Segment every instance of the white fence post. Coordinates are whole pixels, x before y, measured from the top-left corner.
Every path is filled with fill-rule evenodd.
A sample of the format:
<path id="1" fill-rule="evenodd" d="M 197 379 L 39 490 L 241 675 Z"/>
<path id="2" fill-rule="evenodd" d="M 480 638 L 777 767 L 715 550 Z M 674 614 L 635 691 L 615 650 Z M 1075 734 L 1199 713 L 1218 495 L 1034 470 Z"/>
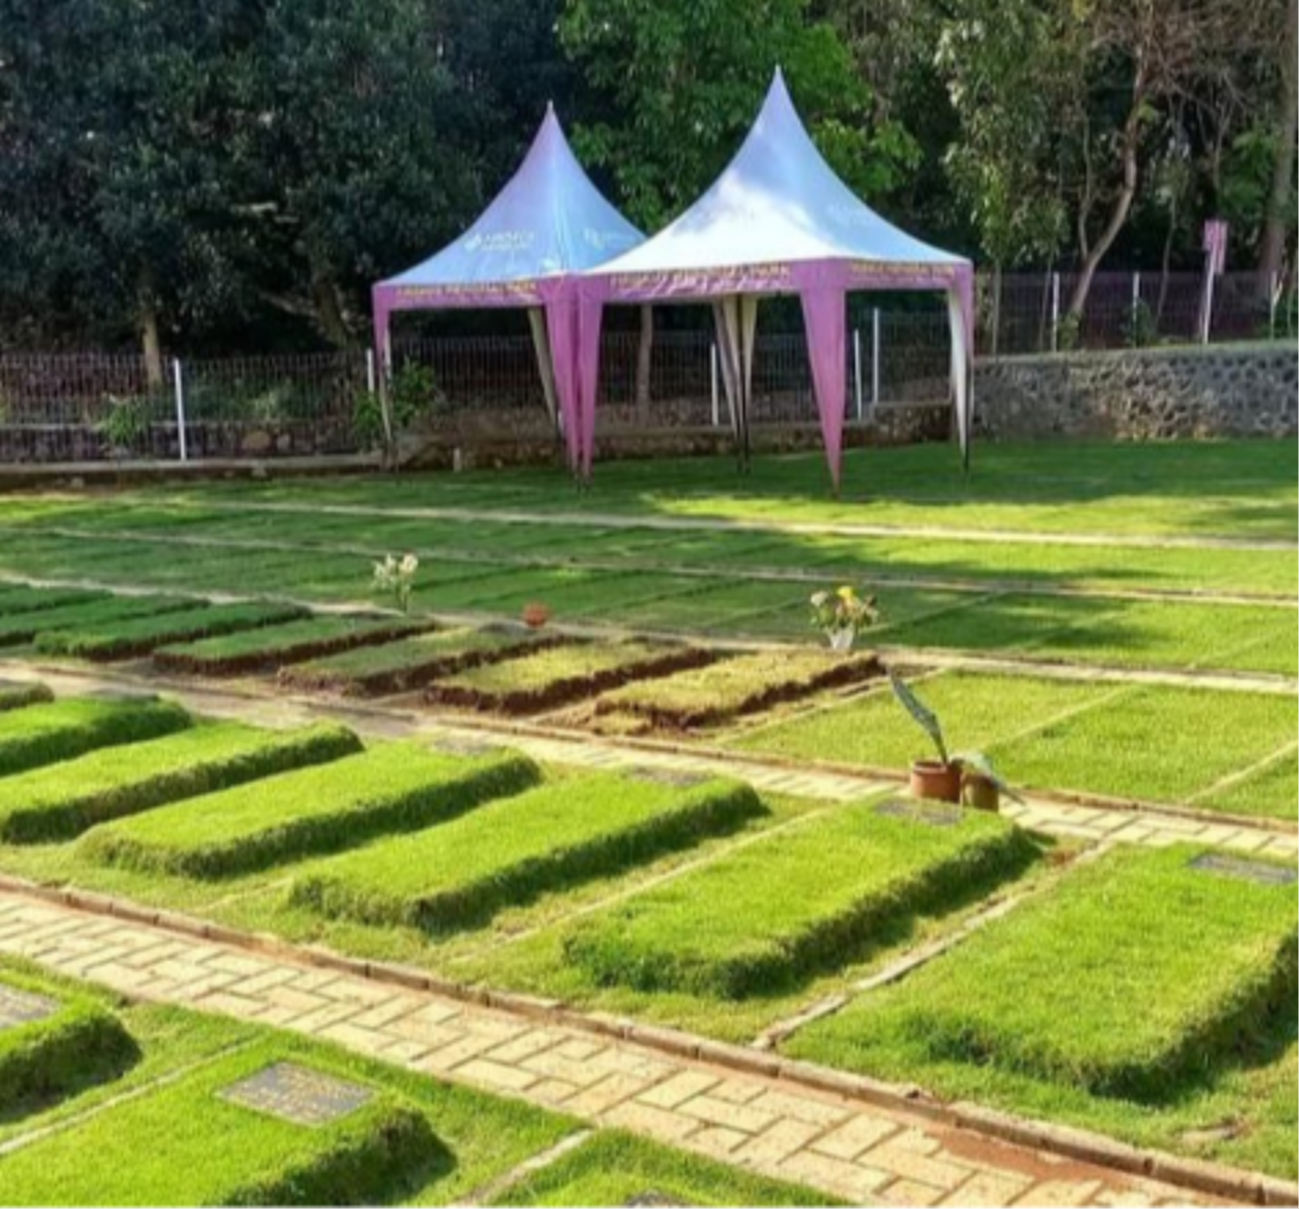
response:
<path id="1" fill-rule="evenodd" d="M 188 461 L 183 375 L 181 360 L 177 357 L 173 362 L 173 377 L 175 410 L 178 433 L 178 439 L 179 461 L 184 462 Z"/>
<path id="2" fill-rule="evenodd" d="M 853 350 L 855 401 L 856 419 L 860 422 L 863 418 L 863 403 L 862 380 L 861 349 L 860 330 L 854 327 L 853 334 Z"/>
<path id="3" fill-rule="evenodd" d="M 710 385 L 712 424 L 714 428 L 720 426 L 719 373 L 717 347 L 715 343 L 711 343 L 709 349 Z"/>
<path id="4" fill-rule="evenodd" d="M 872 366 L 871 389 L 872 413 L 878 408 L 880 400 L 881 338 L 880 312 L 878 308 L 872 308 Z"/>
<path id="5" fill-rule="evenodd" d="M 1141 275 L 1140 271 L 1134 271 L 1132 283 L 1131 310 L 1131 323 L 1134 339 L 1136 334 L 1140 302 Z"/>
<path id="6" fill-rule="evenodd" d="M 1053 272 L 1051 283 L 1051 349 L 1053 353 L 1058 351 L 1060 311 L 1060 276 L 1059 272 Z"/>
<path id="7" fill-rule="evenodd" d="M 373 349 L 367 348 L 365 351 L 365 357 L 367 392 L 371 394 L 375 393 L 377 383 L 375 357 Z"/>
<path id="8" fill-rule="evenodd" d="M 1269 286 L 1269 339 L 1275 339 L 1276 333 L 1276 316 L 1280 294 L 1280 286 L 1279 275 L 1276 271 L 1270 275 Z"/>

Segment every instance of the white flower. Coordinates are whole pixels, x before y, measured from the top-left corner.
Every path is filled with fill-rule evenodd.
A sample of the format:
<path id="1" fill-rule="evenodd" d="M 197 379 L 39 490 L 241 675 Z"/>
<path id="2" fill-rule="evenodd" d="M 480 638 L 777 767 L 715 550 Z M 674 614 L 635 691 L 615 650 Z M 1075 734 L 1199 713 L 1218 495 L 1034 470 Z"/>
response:
<path id="1" fill-rule="evenodd" d="M 413 554 L 407 554 L 402 559 L 400 565 L 400 570 L 403 575 L 408 576 L 413 576 L 417 571 L 419 564 L 418 558 Z"/>
<path id="2" fill-rule="evenodd" d="M 829 595 L 826 591 L 822 590 L 815 593 L 810 597 L 810 602 L 813 607 L 818 609 L 824 607 L 828 601 Z"/>

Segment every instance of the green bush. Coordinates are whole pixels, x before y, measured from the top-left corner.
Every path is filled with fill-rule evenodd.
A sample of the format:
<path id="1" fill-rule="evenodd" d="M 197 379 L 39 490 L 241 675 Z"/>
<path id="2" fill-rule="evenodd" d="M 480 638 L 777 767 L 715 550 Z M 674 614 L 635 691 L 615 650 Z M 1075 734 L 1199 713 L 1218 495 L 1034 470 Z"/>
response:
<path id="1" fill-rule="evenodd" d="M 291 900 L 326 914 L 378 925 L 402 924 L 437 932 L 481 923 L 504 906 L 524 902 L 545 891 L 616 872 L 670 850 L 691 846 L 706 838 L 731 831 L 765 810 L 751 786 L 715 778 L 688 789 L 654 780 L 599 774 L 587 774 L 544 786 L 511 799 L 490 803 L 472 814 L 415 835 L 390 838 L 325 862 L 293 883 Z"/>
<path id="2" fill-rule="evenodd" d="M 58 761 L 71 759 L 91 750 L 150 739 L 189 727 L 193 721 L 184 709 L 175 703 L 149 698 L 82 698 L 67 698 L 0 714 L 0 776 L 6 776 Z"/>
<path id="3" fill-rule="evenodd" d="M 1037 851 L 1025 833 L 995 816 L 957 812 L 957 823 L 940 825 L 877 813 L 879 802 L 858 803 L 743 848 L 603 912 L 568 934 L 564 953 L 602 985 L 622 984 L 649 991 L 670 990 L 730 999 L 772 991 L 816 971 L 845 965 L 892 938 L 920 912 L 945 910 L 1026 867 Z"/>
<path id="4" fill-rule="evenodd" d="M 117 1077 L 138 1058 L 138 1047 L 115 1015 L 95 999 L 54 988 L 44 980 L 5 970 L 0 973 L 0 986 L 55 1000 L 59 1006 L 46 1018 L 0 1029 L 0 1116 L 10 1117 L 27 1112 L 51 1100 L 67 1096 L 93 1084 Z"/>
<path id="5" fill-rule="evenodd" d="M 72 837 L 97 824 L 292 769 L 323 763 L 360 750 L 360 741 L 345 727 L 327 723 L 285 732 L 258 729 L 235 723 L 224 722 L 198 726 L 161 738 L 95 751 L 67 762 L 0 779 L 0 842 L 15 844 L 48 842 Z"/>
<path id="6" fill-rule="evenodd" d="M 507 750 L 469 759 L 431 751 L 413 742 L 389 743 L 322 766 L 289 772 L 98 827 L 81 840 L 86 852 L 98 861 L 141 870 L 210 878 L 236 874 L 312 854 L 339 850 L 385 832 L 414 830 L 471 809 L 492 798 L 518 791 L 540 780 L 537 766 L 527 758 Z"/>
<path id="7" fill-rule="evenodd" d="M 141 617 L 93 628 L 41 632 L 36 639 L 37 650 L 45 654 L 54 654 L 100 661 L 131 658 L 146 654 L 162 645 L 266 626 L 307 616 L 309 611 L 299 606 L 272 602 L 243 602 L 194 608 L 175 616 Z"/>

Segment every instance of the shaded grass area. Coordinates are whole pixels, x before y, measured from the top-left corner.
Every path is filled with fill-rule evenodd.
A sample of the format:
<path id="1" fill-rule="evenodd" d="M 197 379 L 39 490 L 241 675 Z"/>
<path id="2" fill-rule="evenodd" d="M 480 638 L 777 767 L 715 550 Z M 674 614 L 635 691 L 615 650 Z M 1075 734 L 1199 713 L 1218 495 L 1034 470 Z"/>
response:
<path id="1" fill-rule="evenodd" d="M 196 877 L 221 877 L 348 846 L 384 832 L 416 829 L 470 809 L 499 795 L 517 792 L 538 780 L 539 771 L 528 758 L 506 751 L 468 758 L 434 752 L 412 742 L 384 744 L 325 765 L 288 772 L 101 826 L 81 841 L 92 859 L 142 870 Z"/>
<path id="2" fill-rule="evenodd" d="M 193 723 L 185 710 L 174 703 L 148 698 L 106 698 L 87 697 L 62 699 L 0 714 L 0 777 L 75 757 L 95 749 L 140 741 L 182 730 Z"/>
<path id="3" fill-rule="evenodd" d="M 623 713 L 646 719 L 651 725 L 682 730 L 706 726 L 827 688 L 861 682 L 883 674 L 879 662 L 873 655 L 844 655 L 815 651 L 803 652 L 781 651 L 743 655 L 649 681 L 636 681 L 602 695 L 596 705 L 597 715 Z"/>
<path id="4" fill-rule="evenodd" d="M 271 731 L 230 722 L 197 725 L 164 737 L 90 752 L 78 758 L 0 779 L 0 842 L 33 843 L 67 839 L 99 823 L 304 766 L 323 763 L 361 749 L 357 736 L 342 726 L 324 723 L 288 732 Z"/>
<path id="5" fill-rule="evenodd" d="M 36 649 L 43 654 L 67 655 L 98 661 L 124 659 L 146 654 L 163 645 L 261 627 L 305 617 L 308 611 L 296 605 L 268 602 L 243 602 L 188 608 L 181 614 L 158 617 L 139 617 L 119 622 L 107 621 L 101 625 L 41 631 L 36 637 Z"/>
<path id="6" fill-rule="evenodd" d="M 509 656 L 553 639 L 534 638 L 521 632 L 501 629 L 457 627 L 419 634 L 375 647 L 348 651 L 283 668 L 279 676 L 281 683 L 298 688 L 338 692 L 348 696 L 368 696 L 403 692 L 424 686 L 437 677 Z"/>
<path id="7" fill-rule="evenodd" d="M 618 1130 L 603 1130 L 569 1154 L 511 1186 L 490 1204 L 506 1206 L 573 1206 L 654 1205 L 731 1206 L 830 1205 L 840 1203 L 811 1189 L 765 1178 L 747 1171 L 668 1148 Z"/>
<path id="8" fill-rule="evenodd" d="M 22 1004 L 51 1014 L 0 1027 L 0 1119 L 21 1117 L 46 1103 L 119 1076 L 138 1058 L 138 1047 L 114 1014 L 98 999 L 71 991 L 29 973 L 0 963 L 0 991 L 23 997 Z"/>
<path id="9" fill-rule="evenodd" d="M 0 712 L 21 708 L 25 706 L 51 702 L 55 696 L 49 686 L 41 682 L 24 682 L 0 680 Z"/>
<path id="10" fill-rule="evenodd" d="M 31 642 L 40 635 L 72 627 L 93 627 L 122 624 L 130 620 L 192 612 L 202 607 L 202 601 L 178 597 L 130 596 L 106 597 L 94 601 L 23 612 L 12 617 L 0 617 L 0 646 L 12 646 Z"/>
<path id="11" fill-rule="evenodd" d="M 426 624 L 404 618 L 324 615 L 310 617 L 270 626 L 201 639 L 194 642 L 163 647 L 154 651 L 153 659 L 160 668 L 210 676 L 274 670 L 283 665 L 306 659 L 378 645 L 420 629 Z"/>
<path id="12" fill-rule="evenodd" d="M 595 773 L 565 778 L 514 798 L 490 803 L 472 814 L 415 835 L 396 837 L 341 855 L 298 877 L 291 891 L 292 902 L 320 912 L 373 924 L 405 925 L 436 932 L 478 925 L 504 906 L 648 860 L 657 854 L 733 830 L 765 809 L 751 787 L 715 778 L 688 788 L 650 778 Z"/>
<path id="13" fill-rule="evenodd" d="M 707 663 L 714 657 L 705 649 L 682 645 L 659 645 L 632 641 L 618 642 L 564 643 L 492 663 L 482 664 L 435 681 L 426 691 L 426 699 L 435 704 L 517 713 L 533 712 L 604 691 L 640 677 L 652 677 Z"/>
<path id="14" fill-rule="evenodd" d="M 838 1015 L 810 1026 L 786 1043 L 791 1054 L 890 1079 L 902 1073 L 943 1095 L 974 1097 L 1032 1114 L 1061 1118 L 1146 1144 L 1232 1157 L 1239 1154 L 1274 1174 L 1293 1176 L 1295 1165 L 1294 1038 L 1295 904 L 1294 885 L 1263 885 L 1188 866 L 1199 850 L 1181 845 L 1160 851 L 1121 849 L 1086 868 L 1074 870 L 1054 893 L 1036 898 L 894 986 L 863 997 Z M 1278 1086 L 1288 1079 L 1288 1106 L 1277 1099 Z M 1221 1127 L 1217 1135 L 1202 1136 L 1209 1125 Z"/>
<path id="15" fill-rule="evenodd" d="M 623 983 L 641 990 L 672 990 L 731 999 L 777 990 L 813 971 L 841 965 L 866 953 L 896 920 L 927 910 L 939 910 L 1022 870 L 1037 854 L 1027 835 L 998 817 L 931 809 L 895 817 L 883 812 L 896 804 L 863 801 L 722 858 L 600 914 L 571 933 L 564 952 L 600 984 Z"/>

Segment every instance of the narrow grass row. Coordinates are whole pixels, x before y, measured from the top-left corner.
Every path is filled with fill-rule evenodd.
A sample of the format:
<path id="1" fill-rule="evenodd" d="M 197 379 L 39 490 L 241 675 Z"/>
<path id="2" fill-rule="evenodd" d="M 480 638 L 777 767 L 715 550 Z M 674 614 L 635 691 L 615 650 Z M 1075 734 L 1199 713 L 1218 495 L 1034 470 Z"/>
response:
<path id="1" fill-rule="evenodd" d="M 41 636 L 54 634 L 67 629 L 115 626 L 134 620 L 195 611 L 205 603 L 191 598 L 154 596 L 106 596 L 102 598 L 21 612 L 11 617 L 0 616 L 0 646 L 15 646 L 29 643 Z"/>
<path id="2" fill-rule="evenodd" d="M 0 681 L 0 712 L 17 709 L 34 704 L 47 703 L 53 700 L 52 690 L 42 682 Z"/>

